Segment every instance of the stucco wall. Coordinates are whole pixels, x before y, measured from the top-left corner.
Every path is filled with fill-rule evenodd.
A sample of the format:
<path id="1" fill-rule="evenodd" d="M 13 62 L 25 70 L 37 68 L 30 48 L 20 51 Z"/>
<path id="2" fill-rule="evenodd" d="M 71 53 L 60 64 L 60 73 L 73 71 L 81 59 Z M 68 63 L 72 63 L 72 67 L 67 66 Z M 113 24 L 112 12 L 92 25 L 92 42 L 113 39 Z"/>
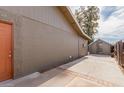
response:
<path id="1" fill-rule="evenodd" d="M 47 69 L 52 68 L 55 66 L 65 63 L 69 61 L 69 56 L 72 56 L 74 59 L 78 57 L 78 37 L 76 34 L 67 32 L 56 28 L 42 23 L 38 22 L 25 18 L 23 18 L 22 27 L 23 32 L 21 33 L 22 35 L 22 47 L 20 47 L 22 50 L 23 59 L 22 68 L 23 68 L 22 71 L 24 75 L 28 73 L 31 73 L 37 71 L 43 71 Z"/>
<path id="2" fill-rule="evenodd" d="M 80 57 L 81 54 L 83 57 L 86 52 L 82 55 L 80 51 L 84 52 L 81 49 L 83 41 L 88 42 L 83 39 L 81 41 L 81 38 L 74 30 L 57 7 L 40 7 L 39 11 L 42 15 L 36 13 L 38 13 L 36 8 L 31 7 L 31 11 L 29 6 L 29 8 L 24 7 L 0 7 L 0 19 L 2 20 L 9 21 L 13 23 L 13 27 L 14 47 L 13 51 L 14 55 L 13 57 L 14 63 L 14 78 L 17 78 L 34 72 L 38 71 L 42 72 L 43 71 L 54 67 L 70 61 Z M 44 14 L 44 20 L 34 18 L 41 18 Z M 69 59 L 69 56 L 72 56 L 73 59 Z M 25 11 L 24 14 L 21 12 L 22 10 Z M 29 14 L 32 13 L 32 16 Z M 80 39 L 80 43 L 79 45 L 79 41 Z M 49 17 L 51 18 L 46 18 Z"/>
<path id="3" fill-rule="evenodd" d="M 74 29 L 69 25 L 67 21 L 57 7 L 48 6 L 50 7 L 42 6 L 36 6 L 38 7 L 34 6 L 36 7 L 32 6 L 27 6 L 29 7 L 25 6 L 10 6 L 12 7 L 8 6 L 0 6 L 0 8 L 15 14 L 18 15 L 20 15 L 25 16 L 38 21 L 41 22 L 51 25 L 60 29 L 64 29 L 63 30 L 68 32 L 72 32 L 73 31 L 70 31 Z"/>

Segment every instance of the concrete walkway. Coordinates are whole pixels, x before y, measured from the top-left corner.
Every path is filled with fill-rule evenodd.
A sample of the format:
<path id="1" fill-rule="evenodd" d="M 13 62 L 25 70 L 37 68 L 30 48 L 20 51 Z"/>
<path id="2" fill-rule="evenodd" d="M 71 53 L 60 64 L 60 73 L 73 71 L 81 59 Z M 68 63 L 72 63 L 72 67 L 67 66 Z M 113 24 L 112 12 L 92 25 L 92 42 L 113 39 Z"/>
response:
<path id="1" fill-rule="evenodd" d="M 43 73 L 36 73 L 32 75 L 28 76 L 27 77 L 15 80 L 11 80 L 6 83 L 2 82 L 0 85 L 1 86 L 7 86 L 24 87 L 36 87 L 34 86 L 41 87 L 62 87 L 66 86 L 70 87 L 95 87 L 112 86 L 124 86 L 124 75 L 122 71 L 119 67 L 114 59 L 108 56 L 104 55 L 89 55 L 85 57 L 84 57 L 69 63 L 63 65 L 56 68 Z"/>

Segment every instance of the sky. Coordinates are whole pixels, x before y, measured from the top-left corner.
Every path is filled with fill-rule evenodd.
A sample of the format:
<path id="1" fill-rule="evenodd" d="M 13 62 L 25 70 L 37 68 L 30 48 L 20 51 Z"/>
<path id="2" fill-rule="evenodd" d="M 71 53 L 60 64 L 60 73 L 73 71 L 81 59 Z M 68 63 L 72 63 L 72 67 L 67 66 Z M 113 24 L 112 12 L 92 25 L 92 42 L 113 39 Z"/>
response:
<path id="1" fill-rule="evenodd" d="M 124 40 L 124 7 L 120 6 L 98 6 L 100 9 L 100 20 L 98 21 L 99 23 L 98 32 L 95 36 L 95 39 L 98 39 L 99 38 L 104 40 L 110 43 L 114 43 L 122 39 Z M 73 14 L 75 10 L 76 9 L 80 8 L 78 6 L 75 6 L 71 7 Z"/>

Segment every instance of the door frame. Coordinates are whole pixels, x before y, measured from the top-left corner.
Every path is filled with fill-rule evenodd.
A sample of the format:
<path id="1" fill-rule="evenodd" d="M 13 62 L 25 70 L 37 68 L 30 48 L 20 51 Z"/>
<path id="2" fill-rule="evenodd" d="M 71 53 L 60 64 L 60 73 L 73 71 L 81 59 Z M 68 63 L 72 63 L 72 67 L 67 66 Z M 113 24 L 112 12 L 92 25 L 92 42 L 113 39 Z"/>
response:
<path id="1" fill-rule="evenodd" d="M 7 21 L 0 19 L 0 23 L 7 24 L 11 25 L 11 52 L 12 50 L 11 57 L 11 69 L 12 73 L 11 71 L 12 77 L 11 79 L 14 79 L 14 31 L 13 22 Z"/>

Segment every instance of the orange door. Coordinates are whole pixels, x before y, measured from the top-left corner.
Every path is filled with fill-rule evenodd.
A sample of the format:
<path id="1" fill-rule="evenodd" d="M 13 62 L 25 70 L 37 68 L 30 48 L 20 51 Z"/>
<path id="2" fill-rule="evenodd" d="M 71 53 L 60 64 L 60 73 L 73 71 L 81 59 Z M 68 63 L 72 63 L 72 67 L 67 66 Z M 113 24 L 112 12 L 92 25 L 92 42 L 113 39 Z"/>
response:
<path id="1" fill-rule="evenodd" d="M 12 51 L 11 48 L 12 50 L 11 43 L 11 35 L 12 25 L 0 22 L 0 81 L 6 80 L 12 78 L 12 56 L 11 56 Z"/>

